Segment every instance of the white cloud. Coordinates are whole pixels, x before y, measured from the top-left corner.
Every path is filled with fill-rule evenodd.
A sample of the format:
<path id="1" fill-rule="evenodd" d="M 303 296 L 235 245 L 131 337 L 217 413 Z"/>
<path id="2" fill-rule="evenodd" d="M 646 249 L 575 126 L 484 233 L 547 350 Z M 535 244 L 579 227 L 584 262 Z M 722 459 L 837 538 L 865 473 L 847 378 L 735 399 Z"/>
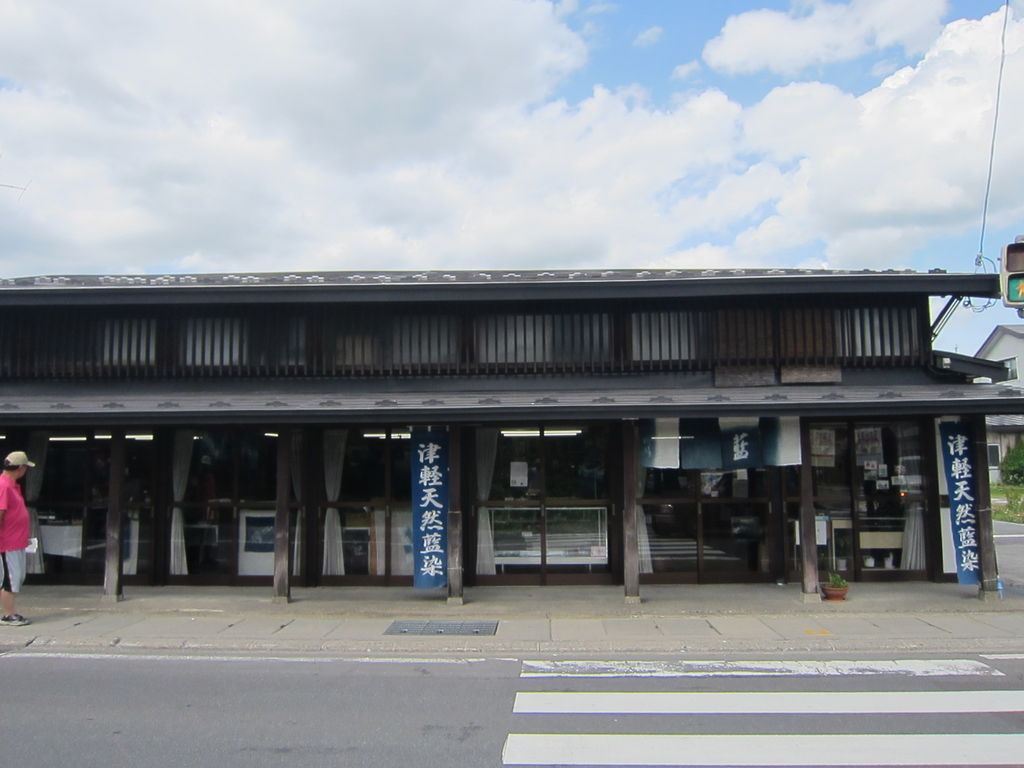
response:
<path id="1" fill-rule="evenodd" d="M 693 75 L 700 71 L 701 67 L 700 63 L 696 59 L 685 64 L 678 65 L 672 72 L 672 79 L 679 80 L 684 80 L 689 78 Z"/>
<path id="2" fill-rule="evenodd" d="M 37 273 L 405 268 L 833 265 L 837 267 L 904 266 L 920 246 L 942 235 L 972 230 L 981 211 L 1002 14 L 950 24 L 914 66 L 903 68 L 860 97 L 827 83 L 795 83 L 776 89 L 747 109 L 716 88 L 679 94 L 665 106 L 652 103 L 643 87 L 595 90 L 575 105 L 551 97 L 560 82 L 585 64 L 588 51 L 550 3 L 520 0 L 355 0 L 342 4 L 309 0 L 287 6 L 251 0 L 237 6 L 161 1 L 131 6 L 94 0 L 85 8 L 56 1 L 0 0 L 6 9 L 0 33 L 0 179 L 33 184 L 24 196 L 0 194 L 0 276 Z M 991 216 L 1001 224 L 1024 217 L 1016 176 L 1024 163 L 1024 104 L 1012 97 L 1024 80 L 1024 21 L 1011 23 Z"/>
<path id="3" fill-rule="evenodd" d="M 824 84 L 796 84 L 774 91 L 744 115 L 745 138 L 750 150 L 780 163 L 796 163 L 776 208 L 778 216 L 766 218 L 738 238 L 737 242 L 754 242 L 765 251 L 783 252 L 809 242 L 823 242 L 828 263 L 834 266 L 905 266 L 911 254 L 935 238 L 968 229 L 980 223 L 994 99 L 1001 13 L 980 20 L 951 23 L 917 66 L 901 70 L 858 99 Z M 1016 194 L 1015 169 L 1024 167 L 1024 144 L 1019 133 L 1007 128 L 1024 119 L 1024 109 L 1017 99 L 1003 100 L 990 214 L 995 222 L 1005 223 L 1024 214 L 1024 205 Z M 1015 22 L 1007 34 L 1006 83 L 1024 82 L 1024 23 Z"/>
<path id="4" fill-rule="evenodd" d="M 657 44 L 662 38 L 664 31 L 661 27 L 653 26 L 641 32 L 634 38 L 633 43 L 634 47 L 651 47 Z"/>
<path id="5" fill-rule="evenodd" d="M 947 0 L 852 0 L 848 3 L 829 2 L 825 0 L 808 0 L 797 4 L 789 13 L 768 9 L 754 10 L 730 17 L 717 37 L 708 42 L 703 53 L 704 62 L 714 70 L 736 74 L 767 70 L 782 74 L 796 74 L 806 67 L 853 59 L 871 51 L 897 46 L 912 54 L 925 50 L 941 30 L 941 20 L 948 5 Z"/>

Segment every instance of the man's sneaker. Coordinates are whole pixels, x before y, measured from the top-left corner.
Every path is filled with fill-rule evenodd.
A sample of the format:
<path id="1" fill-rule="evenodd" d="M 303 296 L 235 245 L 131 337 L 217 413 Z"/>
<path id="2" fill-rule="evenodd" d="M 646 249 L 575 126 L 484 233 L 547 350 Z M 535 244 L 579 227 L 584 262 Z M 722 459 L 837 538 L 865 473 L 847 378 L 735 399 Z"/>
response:
<path id="1" fill-rule="evenodd" d="M 0 624 L 7 626 L 21 626 L 29 624 L 31 622 L 19 614 L 12 614 L 14 615 L 4 616 L 0 619 Z"/>

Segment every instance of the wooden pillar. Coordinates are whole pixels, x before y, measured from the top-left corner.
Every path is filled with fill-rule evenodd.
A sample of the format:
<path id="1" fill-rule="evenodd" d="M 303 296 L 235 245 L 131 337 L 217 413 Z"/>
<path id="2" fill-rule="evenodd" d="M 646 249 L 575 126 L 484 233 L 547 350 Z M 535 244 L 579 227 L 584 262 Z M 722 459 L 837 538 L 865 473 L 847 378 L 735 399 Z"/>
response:
<path id="1" fill-rule="evenodd" d="M 622 470 L 623 536 L 623 570 L 625 601 L 629 603 L 640 603 L 638 525 L 638 515 L 636 499 L 636 467 L 637 445 L 636 422 L 631 420 L 623 420 L 622 425 Z"/>
<path id="2" fill-rule="evenodd" d="M 274 556 L 273 597 L 275 601 L 286 602 L 290 601 L 290 514 L 291 452 L 292 430 L 279 430 L 277 441 L 276 468 L 276 502 Z"/>
<path id="3" fill-rule="evenodd" d="M 104 579 L 102 599 L 106 601 L 120 601 L 123 597 L 122 573 L 123 557 L 123 546 L 122 537 L 124 513 L 123 508 L 124 501 L 123 496 L 125 461 L 125 442 L 124 429 L 112 431 L 110 444 L 108 504 L 106 520 L 106 549 Z"/>
<path id="4" fill-rule="evenodd" d="M 812 602 L 820 599 L 818 592 L 819 577 L 813 496 L 813 483 L 812 460 L 807 421 L 801 420 L 800 429 L 801 452 L 800 487 L 800 542 L 802 566 L 802 595 L 805 602 Z"/>
<path id="5" fill-rule="evenodd" d="M 998 571 L 996 558 L 989 477 L 986 424 L 984 414 L 970 417 L 972 433 L 977 517 L 978 522 L 977 535 L 979 555 L 980 581 L 979 596 L 983 599 L 998 595 Z"/>
<path id="6" fill-rule="evenodd" d="M 463 576 L 462 477 L 462 429 L 458 426 L 451 426 L 449 434 L 449 488 L 448 539 L 448 592 L 447 603 L 453 605 L 462 605 L 464 601 Z"/>

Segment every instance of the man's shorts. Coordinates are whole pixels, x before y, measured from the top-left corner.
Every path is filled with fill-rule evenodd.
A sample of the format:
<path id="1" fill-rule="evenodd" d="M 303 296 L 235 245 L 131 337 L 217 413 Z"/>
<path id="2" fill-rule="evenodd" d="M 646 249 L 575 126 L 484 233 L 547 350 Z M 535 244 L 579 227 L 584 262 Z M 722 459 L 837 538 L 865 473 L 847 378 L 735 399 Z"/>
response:
<path id="1" fill-rule="evenodd" d="M 18 593 L 24 581 L 26 570 L 26 554 L 24 550 L 14 550 L 0 553 L 0 570 L 2 570 L 2 585 L 0 589 L 7 592 Z"/>

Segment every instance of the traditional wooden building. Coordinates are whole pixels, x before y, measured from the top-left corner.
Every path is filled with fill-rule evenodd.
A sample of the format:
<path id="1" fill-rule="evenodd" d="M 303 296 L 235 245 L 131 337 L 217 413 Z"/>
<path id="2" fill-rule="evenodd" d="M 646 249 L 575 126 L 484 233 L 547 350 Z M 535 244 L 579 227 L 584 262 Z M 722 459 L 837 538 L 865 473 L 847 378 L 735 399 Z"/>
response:
<path id="1" fill-rule="evenodd" d="M 838 571 L 852 580 L 953 578 L 955 554 L 947 484 L 940 469 L 939 422 L 958 422 L 981 442 L 975 461 L 984 467 L 984 416 L 1024 412 L 1024 390 L 971 382 L 976 377 L 1001 378 L 1001 365 L 933 351 L 929 299 L 998 296 L 996 276 L 906 272 L 609 270 L 598 272 L 442 272 L 43 277 L 0 280 L 0 450 L 26 449 L 38 465 L 25 490 L 41 545 L 31 564 L 33 581 L 101 583 L 115 596 L 123 581 L 150 584 L 270 584 L 283 597 L 293 585 L 411 585 L 416 562 L 413 431 L 427 427 L 448 437 L 448 590 L 457 599 L 464 584 L 620 583 L 633 599 L 645 583 L 800 580 L 807 595 L 816 593 L 820 570 Z M 994 589 L 994 560 L 985 473 L 978 470 L 980 583 Z"/>

